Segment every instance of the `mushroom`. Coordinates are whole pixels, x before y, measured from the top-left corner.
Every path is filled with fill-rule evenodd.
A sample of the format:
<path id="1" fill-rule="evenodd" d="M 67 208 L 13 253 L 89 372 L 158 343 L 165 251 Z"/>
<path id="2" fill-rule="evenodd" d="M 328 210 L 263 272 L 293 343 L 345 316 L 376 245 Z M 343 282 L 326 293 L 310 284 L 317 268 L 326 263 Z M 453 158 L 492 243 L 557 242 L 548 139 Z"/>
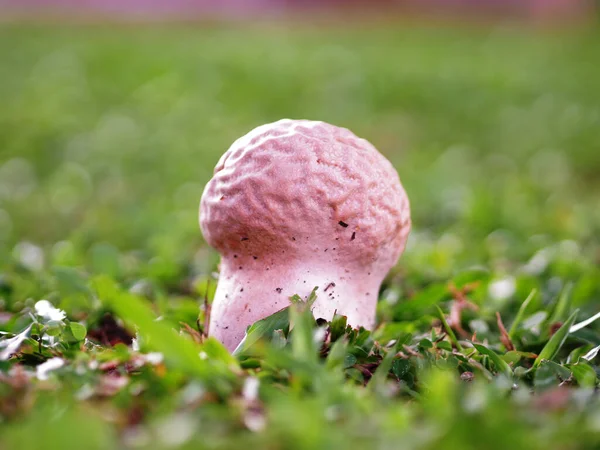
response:
<path id="1" fill-rule="evenodd" d="M 373 328 L 379 288 L 384 278 L 403 251 L 411 225 L 408 199 L 393 165 L 368 142 L 346 129 L 316 121 L 286 119 L 258 127 L 236 141 L 217 163 L 213 177 L 206 186 L 200 204 L 200 226 L 206 241 L 221 254 L 220 276 L 212 307 L 209 333 L 231 350 L 244 338 L 247 327 L 289 305 L 293 293 L 306 298 L 316 285 L 318 297 L 312 308 L 315 317 L 330 320 L 335 313 L 345 315 L 351 326 Z"/>

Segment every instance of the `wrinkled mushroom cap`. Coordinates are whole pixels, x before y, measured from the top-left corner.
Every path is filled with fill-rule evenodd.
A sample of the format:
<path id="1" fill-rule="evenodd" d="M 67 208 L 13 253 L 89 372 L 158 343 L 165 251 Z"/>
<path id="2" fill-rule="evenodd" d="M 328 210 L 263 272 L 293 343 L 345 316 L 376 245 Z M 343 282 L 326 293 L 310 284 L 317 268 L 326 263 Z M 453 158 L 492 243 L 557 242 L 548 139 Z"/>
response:
<path id="1" fill-rule="evenodd" d="M 367 141 L 356 136 L 348 130 L 322 122 L 284 119 L 274 123 L 261 126 L 234 142 L 218 163 L 201 199 L 200 224 L 206 241 L 225 257 L 232 254 L 251 256 L 255 259 L 267 254 L 276 254 L 287 260 L 309 258 L 336 249 L 328 257 L 331 263 L 358 264 L 366 267 L 376 266 L 385 271 L 394 265 L 404 248 L 410 228 L 410 215 L 408 199 L 393 165 Z"/>

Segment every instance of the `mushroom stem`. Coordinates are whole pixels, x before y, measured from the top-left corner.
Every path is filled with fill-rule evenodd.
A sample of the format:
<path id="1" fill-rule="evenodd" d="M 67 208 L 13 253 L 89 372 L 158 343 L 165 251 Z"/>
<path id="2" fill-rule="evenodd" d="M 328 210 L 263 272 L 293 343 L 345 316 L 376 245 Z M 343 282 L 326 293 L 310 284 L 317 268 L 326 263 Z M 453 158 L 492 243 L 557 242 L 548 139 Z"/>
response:
<path id="1" fill-rule="evenodd" d="M 292 263 L 270 267 L 266 267 L 261 261 L 242 261 L 238 259 L 222 261 L 218 287 L 214 299 L 209 334 L 223 343 L 229 350 L 233 350 L 243 338 L 247 327 L 253 323 L 289 306 L 291 296 L 297 294 L 305 300 L 316 285 L 317 289 L 317 299 L 312 308 L 315 318 L 331 319 L 335 313 L 346 316 L 350 325 L 371 328 L 375 321 L 375 305 L 377 300 L 378 288 L 382 280 L 374 275 L 355 276 L 350 279 L 349 274 L 352 269 L 332 266 L 322 267 L 317 263 Z"/>

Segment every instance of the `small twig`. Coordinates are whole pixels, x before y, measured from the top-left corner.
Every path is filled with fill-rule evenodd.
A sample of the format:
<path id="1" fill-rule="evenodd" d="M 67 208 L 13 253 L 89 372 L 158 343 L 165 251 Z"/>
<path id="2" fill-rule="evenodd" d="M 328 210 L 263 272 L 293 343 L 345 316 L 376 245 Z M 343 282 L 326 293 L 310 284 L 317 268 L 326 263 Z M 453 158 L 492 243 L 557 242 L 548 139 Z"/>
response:
<path id="1" fill-rule="evenodd" d="M 452 283 L 448 284 L 448 289 L 454 300 L 451 306 L 448 321 L 448 323 L 452 329 L 457 331 L 462 338 L 468 338 L 469 334 L 462 326 L 462 310 L 469 309 L 476 311 L 480 308 L 477 305 L 469 301 L 467 297 L 467 294 L 475 289 L 480 284 L 476 282 L 464 285 L 460 290 Z"/>
<path id="2" fill-rule="evenodd" d="M 436 343 L 436 344 L 444 340 L 447 335 L 446 333 L 443 333 L 435 339 L 434 343 Z"/>
<path id="3" fill-rule="evenodd" d="M 180 322 L 180 324 L 184 329 L 193 339 L 196 343 L 201 344 L 203 341 L 204 336 L 203 336 L 202 332 L 197 331 L 193 329 L 190 325 L 184 322 Z"/>
<path id="4" fill-rule="evenodd" d="M 211 306 L 208 301 L 208 293 L 210 286 L 210 279 L 211 278 L 207 279 L 207 284 L 204 296 L 204 327 L 202 335 L 205 337 L 208 337 L 208 333 L 210 322 L 211 310 Z"/>
<path id="5" fill-rule="evenodd" d="M 422 356 L 421 354 L 412 349 L 408 346 L 407 345 L 403 345 L 404 350 L 409 354 L 412 356 L 418 357 L 421 358 Z"/>
<path id="6" fill-rule="evenodd" d="M 512 351 L 516 349 L 503 323 L 500 313 L 496 311 L 497 324 L 500 331 L 500 340 L 506 349 L 508 351 Z"/>
<path id="7" fill-rule="evenodd" d="M 359 370 L 365 377 L 364 384 L 366 385 L 368 382 L 373 376 L 373 370 L 377 368 L 377 365 L 371 364 L 355 364 L 353 367 Z"/>

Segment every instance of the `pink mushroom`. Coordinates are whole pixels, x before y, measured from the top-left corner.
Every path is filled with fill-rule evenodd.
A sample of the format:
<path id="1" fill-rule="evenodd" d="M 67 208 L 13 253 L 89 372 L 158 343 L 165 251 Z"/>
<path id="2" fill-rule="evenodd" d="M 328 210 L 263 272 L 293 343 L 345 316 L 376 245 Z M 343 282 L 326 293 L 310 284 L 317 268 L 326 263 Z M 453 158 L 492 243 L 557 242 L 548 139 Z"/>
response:
<path id="1" fill-rule="evenodd" d="M 411 223 L 408 199 L 392 164 L 368 142 L 349 131 L 323 122 L 286 119 L 259 127 L 237 140 L 221 158 L 202 196 L 200 207 L 200 225 L 206 241 L 221 254 L 220 275 L 212 309 L 209 333 L 233 350 L 243 338 L 249 325 L 289 305 L 292 294 L 307 296 L 316 285 L 318 297 L 312 308 L 315 317 L 331 320 L 335 312 L 347 316 L 349 325 L 374 327 L 376 304 L 380 285 L 390 268 L 395 265 L 405 246 Z"/>

